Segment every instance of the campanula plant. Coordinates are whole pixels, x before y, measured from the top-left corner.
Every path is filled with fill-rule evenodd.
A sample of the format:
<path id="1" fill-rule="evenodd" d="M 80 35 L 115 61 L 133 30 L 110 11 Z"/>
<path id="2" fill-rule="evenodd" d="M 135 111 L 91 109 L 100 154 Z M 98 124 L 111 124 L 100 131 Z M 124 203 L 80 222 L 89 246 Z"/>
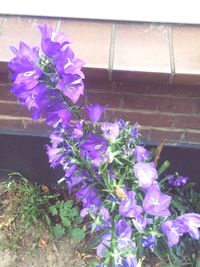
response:
<path id="1" fill-rule="evenodd" d="M 157 160 L 154 154 L 143 147 L 140 141 L 139 127 L 137 123 L 132 125 L 122 119 L 103 123 L 99 123 L 107 107 L 95 103 L 84 107 L 78 105 L 79 98 L 84 96 L 84 86 L 83 82 L 84 76 L 82 69 L 84 62 L 75 56 L 68 38 L 63 33 L 55 32 L 47 25 L 37 26 L 41 33 L 41 50 L 36 47 L 32 48 L 21 41 L 18 49 L 10 47 L 15 56 L 9 63 L 13 82 L 11 91 L 18 99 L 21 104 L 27 106 L 31 113 L 34 120 L 42 117 L 46 119 L 46 123 L 54 129 L 50 135 L 51 145 L 46 146 L 51 168 L 62 166 L 65 175 L 58 182 L 65 181 L 69 191 L 73 193 L 82 206 L 81 217 L 90 222 L 90 231 L 97 237 L 94 241 L 99 262 L 93 266 L 127 266 L 132 267 L 141 266 L 145 258 L 154 254 L 158 256 L 164 263 L 168 262 L 172 265 L 181 266 L 186 263 L 192 267 L 197 258 L 200 221 L 200 215 L 196 205 L 199 199 L 199 193 L 195 194 L 195 202 L 192 196 L 191 187 L 187 177 L 176 175 L 163 175 L 169 164 L 165 162 L 158 169 Z M 191 253 L 187 254 L 188 248 L 191 248 Z M 72 116 L 77 119 L 72 122 Z"/>

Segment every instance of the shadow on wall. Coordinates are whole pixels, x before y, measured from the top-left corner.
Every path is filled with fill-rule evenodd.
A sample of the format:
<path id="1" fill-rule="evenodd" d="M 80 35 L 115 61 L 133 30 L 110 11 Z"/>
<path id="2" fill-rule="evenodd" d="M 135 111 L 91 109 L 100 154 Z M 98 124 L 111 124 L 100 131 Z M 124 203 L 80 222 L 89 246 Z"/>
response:
<path id="1" fill-rule="evenodd" d="M 58 168 L 54 170 L 49 167 L 48 158 L 46 153 L 45 144 L 49 144 L 49 138 L 47 137 L 24 135 L 0 134 L 0 179 L 5 179 L 6 176 L 4 171 L 1 169 L 5 169 L 16 172 L 16 171 L 22 173 L 26 177 L 32 181 L 37 182 L 43 184 L 56 185 L 58 180 L 62 177 L 63 173 L 61 169 Z M 170 160 L 170 168 L 167 172 L 167 174 L 175 173 L 177 171 L 180 175 L 187 176 L 193 181 L 197 183 L 198 189 L 200 191 L 200 166 L 199 162 L 200 154 L 200 149 L 179 147 L 173 146 L 165 146 L 165 147 L 162 153 L 160 162 L 166 160 Z"/>

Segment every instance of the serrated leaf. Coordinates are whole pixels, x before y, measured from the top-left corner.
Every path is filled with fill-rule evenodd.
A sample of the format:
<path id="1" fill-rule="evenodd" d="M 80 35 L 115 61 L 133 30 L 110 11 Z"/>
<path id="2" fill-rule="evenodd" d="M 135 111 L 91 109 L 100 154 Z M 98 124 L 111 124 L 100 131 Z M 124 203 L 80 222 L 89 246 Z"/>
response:
<path id="1" fill-rule="evenodd" d="M 65 235 L 65 230 L 60 224 L 56 224 L 56 225 L 52 227 L 53 235 L 57 238 L 59 238 Z"/>
<path id="2" fill-rule="evenodd" d="M 49 210 L 52 215 L 52 216 L 56 216 L 58 213 L 58 211 L 55 205 L 53 205 L 49 207 Z"/>
<path id="3" fill-rule="evenodd" d="M 85 239 L 85 231 L 83 229 L 79 228 L 73 228 L 75 229 L 71 230 L 70 235 L 71 238 L 77 241 L 81 241 Z"/>
<path id="4" fill-rule="evenodd" d="M 61 219 L 63 226 L 67 227 L 67 228 L 71 226 L 71 221 L 68 216 L 66 216 L 62 215 L 61 218 Z"/>
<path id="5" fill-rule="evenodd" d="M 69 200 L 63 203 L 63 207 L 66 211 L 66 209 L 71 209 L 73 206 L 73 201 L 71 200 Z"/>
<path id="6" fill-rule="evenodd" d="M 75 207 L 71 209 L 71 216 L 74 217 L 78 216 L 79 213 L 77 207 L 76 209 Z"/>

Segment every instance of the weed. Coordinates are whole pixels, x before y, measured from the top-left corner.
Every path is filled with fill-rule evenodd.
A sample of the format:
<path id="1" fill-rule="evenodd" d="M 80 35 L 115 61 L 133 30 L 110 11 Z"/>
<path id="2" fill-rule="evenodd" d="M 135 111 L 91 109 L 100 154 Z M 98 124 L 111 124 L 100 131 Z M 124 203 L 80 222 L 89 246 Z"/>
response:
<path id="1" fill-rule="evenodd" d="M 75 240 L 80 241 L 85 238 L 85 233 L 83 229 L 79 227 L 82 221 L 82 219 L 79 214 L 79 210 L 74 205 L 72 200 L 64 200 L 58 189 L 54 192 L 50 191 L 46 186 L 35 185 L 30 183 L 24 176 L 19 173 L 12 173 L 8 175 L 10 181 L 7 187 L 4 186 L 3 192 L 0 196 L 1 200 L 0 209 L 1 213 L 5 211 L 6 215 L 0 224 L 0 228 L 9 228 L 9 230 L 6 238 L 6 242 L 0 243 L 0 248 L 13 248 L 15 249 L 24 242 L 23 239 L 27 234 L 30 235 L 33 242 L 32 247 L 36 247 L 44 232 L 44 228 L 48 236 L 49 241 L 53 239 L 62 237 L 66 235 Z M 7 197 L 8 201 L 4 205 L 2 196 Z M 24 238 L 26 240 L 30 238 Z M 59 194 L 55 193 L 59 192 Z"/>
<path id="2" fill-rule="evenodd" d="M 52 228 L 54 237 L 61 237 L 65 235 L 67 235 L 75 240 L 80 241 L 82 241 L 85 237 L 85 231 L 81 228 L 75 226 L 79 224 L 83 221 L 79 214 L 78 208 L 77 208 L 73 206 L 73 202 L 72 200 L 62 201 L 64 200 L 60 200 L 55 203 L 56 204 L 49 207 L 49 211 L 51 214 L 55 223 Z"/>

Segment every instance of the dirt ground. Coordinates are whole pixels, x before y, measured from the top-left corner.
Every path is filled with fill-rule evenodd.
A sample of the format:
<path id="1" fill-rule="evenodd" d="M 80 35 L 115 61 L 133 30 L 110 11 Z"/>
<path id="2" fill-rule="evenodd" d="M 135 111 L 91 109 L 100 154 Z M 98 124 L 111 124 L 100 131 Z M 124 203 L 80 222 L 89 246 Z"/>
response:
<path id="1" fill-rule="evenodd" d="M 0 183 L 0 251 L 0 267 L 83 267 L 88 265 L 82 258 L 78 252 L 81 246 L 81 243 L 72 240 L 65 237 L 60 239 L 56 239 L 52 240 L 52 236 L 47 229 L 40 229 L 39 236 L 37 230 L 32 227 L 27 229 L 23 234 L 20 239 L 18 243 L 19 248 L 13 248 L 14 243 L 11 242 L 13 233 L 10 228 L 10 222 L 12 219 L 9 213 L 9 204 L 7 205 L 5 204 L 9 203 L 8 199 L 2 194 L 3 190 Z M 45 242 L 40 245 L 36 241 L 36 237 Z"/>
<path id="2" fill-rule="evenodd" d="M 0 266 L 3 267 L 83 267 L 88 265 L 81 259 L 81 257 L 77 255 L 76 248 L 77 250 L 77 245 L 74 241 L 64 238 L 61 240 L 52 242 L 43 248 L 37 248 L 32 251 L 33 252 L 29 251 L 23 246 L 16 251 L 9 249 L 0 249 Z M 0 234 L 0 243 L 2 240 L 2 231 Z"/>

